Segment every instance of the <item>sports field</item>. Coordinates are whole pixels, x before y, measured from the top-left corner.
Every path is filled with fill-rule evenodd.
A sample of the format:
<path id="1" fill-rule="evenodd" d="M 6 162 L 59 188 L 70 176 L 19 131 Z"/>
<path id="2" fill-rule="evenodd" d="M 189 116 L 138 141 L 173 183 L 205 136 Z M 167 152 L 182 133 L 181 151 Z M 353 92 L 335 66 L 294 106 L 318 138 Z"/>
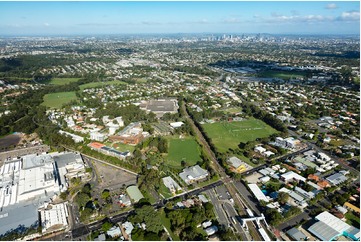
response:
<path id="1" fill-rule="evenodd" d="M 264 71 L 259 73 L 258 75 L 259 77 L 270 78 L 276 78 L 285 79 L 287 80 L 291 78 L 297 78 L 297 79 L 305 77 L 306 74 L 302 72 L 296 71 L 281 71 L 267 70 L 269 71 Z"/>
<path id="2" fill-rule="evenodd" d="M 230 148 L 234 149 L 237 148 L 239 143 L 242 142 L 254 141 L 258 138 L 262 138 L 267 137 L 277 132 L 277 131 L 260 120 L 252 118 L 247 120 L 242 121 L 226 122 L 227 121 L 210 124 L 204 124 L 202 125 L 204 129 L 207 134 L 212 140 L 217 149 L 221 152 L 226 152 Z"/>
<path id="3" fill-rule="evenodd" d="M 68 84 L 73 82 L 77 82 L 80 78 L 54 78 L 50 80 L 49 83 L 49 84 L 58 85 L 63 85 Z"/>
<path id="4" fill-rule="evenodd" d="M 105 86 L 110 85 L 115 85 L 126 84 L 126 83 L 121 81 L 115 80 L 114 81 L 98 82 L 93 82 L 85 84 L 79 86 L 80 90 L 82 91 L 87 88 L 92 88 Z"/>
<path id="5" fill-rule="evenodd" d="M 168 155 L 167 160 L 168 160 L 167 164 L 170 166 L 177 168 L 182 168 L 181 163 L 182 159 L 183 160 L 185 161 L 187 166 L 191 166 L 196 164 L 198 162 L 196 161 L 201 161 L 200 152 L 200 148 L 198 144 L 194 138 L 190 137 L 188 137 L 180 139 L 175 137 L 172 137 L 168 139 Z"/>
<path id="6" fill-rule="evenodd" d="M 63 104 L 65 104 L 73 100 L 76 100 L 77 98 L 75 92 L 60 92 L 58 93 L 54 93 L 46 94 L 43 98 L 44 102 L 42 104 L 48 107 L 57 108 L 61 108 Z"/>

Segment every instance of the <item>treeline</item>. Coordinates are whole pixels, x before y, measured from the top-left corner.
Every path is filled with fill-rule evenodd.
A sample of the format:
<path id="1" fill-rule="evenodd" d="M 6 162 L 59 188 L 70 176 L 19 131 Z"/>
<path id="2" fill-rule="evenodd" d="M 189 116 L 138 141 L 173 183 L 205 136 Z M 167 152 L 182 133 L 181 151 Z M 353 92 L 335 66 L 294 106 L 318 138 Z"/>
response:
<path id="1" fill-rule="evenodd" d="M 195 74 L 207 76 L 214 77 L 219 75 L 215 72 L 211 70 L 204 68 L 197 67 L 185 66 L 176 66 L 172 69 L 175 71 L 187 73 L 191 74 Z"/>
<path id="2" fill-rule="evenodd" d="M 213 205 L 209 202 L 201 206 L 194 206 L 190 208 L 180 209 L 165 209 L 166 217 L 170 220 L 172 232 L 178 236 L 179 236 L 180 240 L 185 241 L 206 240 L 206 238 L 197 228 L 198 225 L 207 220 L 215 220 L 215 216 L 213 210 Z"/>
<path id="3" fill-rule="evenodd" d="M 38 74 L 40 69 L 49 68 L 55 66 L 74 65 L 82 62 L 89 61 L 94 61 L 95 59 L 91 58 L 92 57 L 79 59 L 70 58 L 67 56 L 56 56 L 48 54 L 42 55 L 25 55 L 9 58 L 0 58 L 0 77 L 27 77 L 31 78 L 34 74 Z M 96 59 L 97 61 L 109 62 L 109 59 L 105 58 L 100 59 Z"/>

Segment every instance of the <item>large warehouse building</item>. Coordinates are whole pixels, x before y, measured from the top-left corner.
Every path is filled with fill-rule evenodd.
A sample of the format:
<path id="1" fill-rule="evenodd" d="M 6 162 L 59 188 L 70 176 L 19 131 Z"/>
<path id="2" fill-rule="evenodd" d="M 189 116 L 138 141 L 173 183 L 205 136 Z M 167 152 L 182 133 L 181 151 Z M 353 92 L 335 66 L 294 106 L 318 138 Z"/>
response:
<path id="1" fill-rule="evenodd" d="M 34 154 L 24 156 L 19 159 L 5 161 L 2 167 L 0 167 L 0 235 L 12 229 L 22 229 L 38 225 L 39 221 L 39 214 L 38 209 L 62 192 L 66 190 L 68 185 L 67 180 L 73 176 L 81 176 L 85 174 L 85 167 L 82 159 L 80 155 L 75 153 L 53 153 L 51 154 L 44 154 L 38 155 Z"/>
<path id="2" fill-rule="evenodd" d="M 315 217 L 318 221 L 311 226 L 308 230 L 318 238 L 323 241 L 329 241 L 336 240 L 340 236 L 345 236 L 353 240 L 358 241 L 360 240 L 360 230 L 348 224 L 326 211 Z"/>
<path id="3" fill-rule="evenodd" d="M 151 112 L 155 113 L 158 118 L 162 117 L 165 113 L 177 113 L 178 107 L 178 103 L 176 99 L 166 98 L 162 98 L 164 99 L 159 99 L 146 101 L 142 101 L 141 105 L 140 103 L 140 108 L 147 111 L 147 112 Z"/>

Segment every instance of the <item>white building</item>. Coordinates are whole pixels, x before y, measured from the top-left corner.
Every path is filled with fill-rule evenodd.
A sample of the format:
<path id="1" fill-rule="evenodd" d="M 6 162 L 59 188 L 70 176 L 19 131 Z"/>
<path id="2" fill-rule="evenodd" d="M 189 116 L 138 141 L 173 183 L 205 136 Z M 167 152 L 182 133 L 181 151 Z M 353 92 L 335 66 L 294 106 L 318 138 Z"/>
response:
<path id="1" fill-rule="evenodd" d="M 197 165 L 183 169 L 183 172 L 179 173 L 179 175 L 185 182 L 188 185 L 197 181 L 204 179 L 209 175 L 207 170 L 203 169 L 198 165 Z"/>
<path id="2" fill-rule="evenodd" d="M 79 143 L 84 141 L 84 138 L 81 136 L 70 133 L 65 131 L 59 130 L 59 133 L 62 134 L 63 134 L 70 137 L 74 140 L 75 143 Z"/>
<path id="3" fill-rule="evenodd" d="M 170 126 L 174 128 L 178 128 L 182 126 L 183 125 L 185 124 L 182 122 L 172 122 L 174 123 L 170 123 Z"/>
<path id="4" fill-rule="evenodd" d="M 258 184 L 248 184 L 248 186 L 254 195 L 257 199 L 259 201 L 264 200 L 262 201 L 269 202 L 269 200 L 257 185 Z"/>
<path id="5" fill-rule="evenodd" d="M 43 233 L 49 230 L 58 230 L 64 228 L 68 226 L 68 215 L 67 206 L 66 208 L 67 203 L 62 203 L 54 205 L 46 204 L 45 203 L 45 207 L 40 209 L 40 216 L 41 220 L 42 230 Z"/>
<path id="6" fill-rule="evenodd" d="M 52 153 L 39 155 L 34 154 L 24 156 L 20 159 L 9 161 L 5 161 L 3 166 L 0 169 L 0 235 L 12 229 L 16 229 L 21 225 L 27 227 L 35 226 L 39 221 L 38 216 L 38 210 L 45 203 L 47 203 L 57 195 L 66 190 L 68 183 L 69 175 L 80 176 L 85 173 L 85 167 L 80 155 L 73 153 Z M 49 224 L 55 224 L 52 222 Z"/>
<path id="7" fill-rule="evenodd" d="M 99 132 L 90 132 L 90 139 L 92 140 L 94 140 L 102 142 L 108 137 L 106 135 Z"/>
<path id="8" fill-rule="evenodd" d="M 178 184 L 179 183 L 176 183 L 172 177 L 169 176 L 167 177 L 162 178 L 162 180 L 164 184 L 173 194 L 182 189 Z"/>
<path id="9" fill-rule="evenodd" d="M 285 182 L 288 182 L 292 180 L 301 181 L 305 182 L 306 180 L 307 179 L 298 174 L 292 171 L 289 171 L 289 172 L 282 174 L 281 177 Z"/>

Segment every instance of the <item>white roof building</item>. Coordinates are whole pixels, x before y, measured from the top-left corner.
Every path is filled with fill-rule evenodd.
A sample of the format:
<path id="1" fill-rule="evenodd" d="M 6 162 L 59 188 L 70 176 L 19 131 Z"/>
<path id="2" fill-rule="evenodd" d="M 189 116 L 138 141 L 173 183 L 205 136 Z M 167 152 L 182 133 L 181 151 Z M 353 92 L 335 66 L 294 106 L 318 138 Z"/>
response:
<path id="1" fill-rule="evenodd" d="M 266 149 L 260 146 L 258 146 L 254 148 L 254 151 L 261 153 L 261 154 L 265 152 L 266 150 Z"/>
<path id="2" fill-rule="evenodd" d="M 15 229 L 20 225 L 27 227 L 34 225 L 38 220 L 38 209 L 45 203 L 49 202 L 54 196 L 59 194 L 66 189 L 67 183 L 68 175 L 76 171 L 77 176 L 85 171 L 84 165 L 80 155 L 75 153 L 50 153 L 52 154 L 32 155 L 27 155 L 18 160 L 6 161 L 0 169 L 0 234 L 6 233 L 9 229 Z M 56 214 L 60 222 L 61 218 L 59 216 L 60 210 L 55 206 L 55 210 L 43 212 L 43 218 L 52 217 L 54 212 Z M 54 223 L 52 218 L 50 223 L 48 218 L 46 224 L 53 226 Z"/>
<path id="3" fill-rule="evenodd" d="M 307 179 L 298 174 L 292 171 L 290 171 L 281 175 L 281 179 L 282 177 L 284 181 L 287 182 L 294 179 L 294 180 L 301 181 L 305 182 L 306 180 Z"/>
<path id="4" fill-rule="evenodd" d="M 121 236 L 122 234 L 120 228 L 118 226 L 114 226 L 111 228 L 106 232 L 108 236 L 112 237 L 112 238 Z"/>
<path id="5" fill-rule="evenodd" d="M 248 184 L 248 186 L 256 198 L 260 201 L 262 200 L 266 202 L 269 202 L 269 200 L 257 185 L 258 184 Z"/>
<path id="6" fill-rule="evenodd" d="M 179 190 L 181 190 L 181 188 L 174 180 L 171 176 L 166 177 L 162 178 L 162 180 L 165 186 L 173 193 L 174 193 Z"/>
<path id="7" fill-rule="evenodd" d="M 190 184 L 197 181 L 205 178 L 209 175 L 207 170 L 206 170 L 197 165 L 183 169 L 183 172 L 179 173 L 179 176 L 184 180 L 186 184 Z"/>
<path id="8" fill-rule="evenodd" d="M 106 139 L 107 136 L 104 134 L 100 133 L 96 131 L 94 132 L 90 132 L 90 139 L 93 140 L 99 141 L 102 142 Z"/>
<path id="9" fill-rule="evenodd" d="M 308 230 L 320 239 L 324 241 L 331 241 L 342 235 L 352 238 L 354 240 L 360 240 L 360 230 L 348 224 L 326 211 L 325 211 L 314 218 L 319 221 L 312 225 Z"/>
<path id="10" fill-rule="evenodd" d="M 42 229 L 43 233 L 48 230 L 52 228 L 57 230 L 65 227 L 69 225 L 67 220 L 68 216 L 68 212 L 66 206 L 67 203 L 59 203 L 61 204 L 51 205 L 47 205 L 44 209 L 40 209 L 40 213 Z"/>
<path id="11" fill-rule="evenodd" d="M 172 122 L 174 123 L 170 123 L 170 126 L 174 128 L 178 128 L 182 126 L 184 123 L 182 122 Z"/>

